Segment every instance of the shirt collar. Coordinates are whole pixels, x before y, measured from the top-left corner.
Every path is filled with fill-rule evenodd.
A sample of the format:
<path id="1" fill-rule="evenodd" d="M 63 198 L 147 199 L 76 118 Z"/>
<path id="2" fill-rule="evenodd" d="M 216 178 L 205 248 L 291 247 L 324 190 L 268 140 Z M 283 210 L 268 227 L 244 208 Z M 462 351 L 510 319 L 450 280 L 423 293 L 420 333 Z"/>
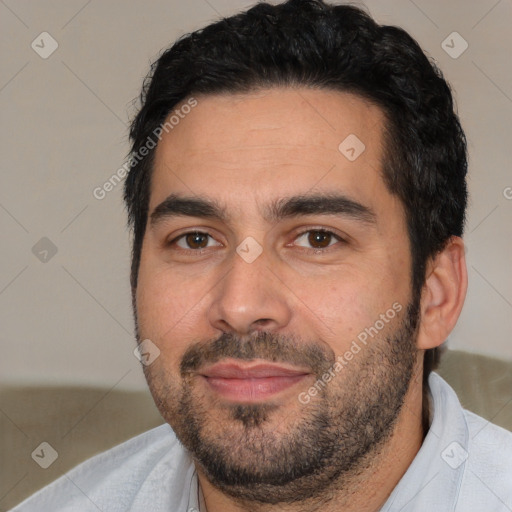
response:
<path id="1" fill-rule="evenodd" d="M 187 512 L 206 512 L 206 507 L 202 490 L 198 482 L 197 471 L 195 471 L 192 477 L 189 495 L 189 499 L 187 508 Z"/>
<path id="2" fill-rule="evenodd" d="M 463 410 L 454 391 L 439 375 L 432 373 L 429 377 L 429 388 L 432 402 L 433 416 L 429 430 L 417 455 L 381 510 L 381 512 L 437 510 L 435 512 L 449 512 L 455 509 L 468 455 L 469 433 Z"/>

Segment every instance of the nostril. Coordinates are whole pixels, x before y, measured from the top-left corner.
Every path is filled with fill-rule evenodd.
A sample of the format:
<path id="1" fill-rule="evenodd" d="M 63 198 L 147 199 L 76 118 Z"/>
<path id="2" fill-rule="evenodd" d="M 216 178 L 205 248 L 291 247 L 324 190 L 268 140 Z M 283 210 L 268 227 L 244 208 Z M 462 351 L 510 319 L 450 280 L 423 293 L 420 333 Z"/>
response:
<path id="1" fill-rule="evenodd" d="M 260 327 L 269 326 L 267 325 L 273 321 L 270 319 L 265 318 L 263 319 L 256 320 L 256 321 L 252 323 L 257 327 Z"/>

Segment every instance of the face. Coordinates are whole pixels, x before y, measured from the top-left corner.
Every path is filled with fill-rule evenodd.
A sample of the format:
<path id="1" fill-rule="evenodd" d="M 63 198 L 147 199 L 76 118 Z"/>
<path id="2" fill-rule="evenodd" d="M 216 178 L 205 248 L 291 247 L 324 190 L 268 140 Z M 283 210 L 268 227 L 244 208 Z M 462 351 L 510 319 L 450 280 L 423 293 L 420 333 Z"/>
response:
<path id="1" fill-rule="evenodd" d="M 341 92 L 300 89 L 274 89 L 246 94 L 197 97 L 198 105 L 160 141 L 156 149 L 147 227 L 143 243 L 135 303 L 139 340 L 149 339 L 161 350 L 158 358 L 144 369 L 155 403 L 210 482 L 232 496 L 274 503 L 323 494 L 329 483 L 359 469 L 390 435 L 408 386 L 416 357 L 415 336 L 417 301 L 411 300 L 411 258 L 403 208 L 397 198 L 389 193 L 382 178 L 384 116 L 378 108 L 355 96 Z"/>

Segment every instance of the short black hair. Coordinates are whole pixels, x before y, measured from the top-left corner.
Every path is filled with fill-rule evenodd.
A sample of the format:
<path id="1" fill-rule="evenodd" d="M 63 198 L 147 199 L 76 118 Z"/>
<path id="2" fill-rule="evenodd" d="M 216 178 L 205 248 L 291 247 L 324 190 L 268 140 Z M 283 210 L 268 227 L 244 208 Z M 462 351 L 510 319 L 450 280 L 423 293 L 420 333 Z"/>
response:
<path id="1" fill-rule="evenodd" d="M 129 224 L 133 229 L 131 284 L 135 294 L 142 246 L 148 215 L 149 196 L 154 150 L 141 159 L 139 151 L 177 105 L 194 95 L 249 92 L 269 87 L 305 87 L 353 93 L 380 107 L 386 118 L 384 157 L 382 175 L 387 188 L 400 199 L 405 211 L 412 258 L 411 276 L 413 296 L 418 297 L 424 284 L 427 262 L 447 245 L 449 238 L 463 234 L 467 198 L 467 157 L 466 140 L 455 110 L 450 88 L 439 70 L 410 35 L 401 28 L 377 24 L 363 9 L 348 5 L 332 5 L 320 0 L 289 0 L 276 6 L 262 2 L 242 13 L 221 20 L 182 37 L 154 62 L 142 88 L 140 109 L 130 128 L 131 155 L 138 155 L 126 179 L 124 192 Z M 424 382 L 438 363 L 441 349 L 426 350 L 424 364 Z"/>

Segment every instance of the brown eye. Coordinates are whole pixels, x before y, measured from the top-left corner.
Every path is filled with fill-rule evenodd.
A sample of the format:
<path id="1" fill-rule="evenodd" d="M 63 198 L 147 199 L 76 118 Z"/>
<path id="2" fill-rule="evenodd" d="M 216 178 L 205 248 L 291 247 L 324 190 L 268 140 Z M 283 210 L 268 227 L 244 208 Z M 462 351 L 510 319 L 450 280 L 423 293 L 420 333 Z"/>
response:
<path id="1" fill-rule="evenodd" d="M 193 249 L 205 248 L 208 244 L 208 235 L 201 233 L 191 233 L 186 235 L 185 239 L 188 246 Z"/>
<path id="2" fill-rule="evenodd" d="M 332 238 L 332 234 L 324 231 L 310 231 L 308 237 L 308 241 L 311 246 L 315 248 L 324 248 L 330 245 Z"/>
<path id="3" fill-rule="evenodd" d="M 175 240 L 176 245 L 182 249 L 189 250 L 198 250 L 208 248 L 208 247 L 221 245 L 212 238 L 209 234 L 201 232 L 190 232 L 182 235 Z"/>
<path id="4" fill-rule="evenodd" d="M 307 231 L 298 236 L 296 240 L 296 245 L 310 248 L 319 250 L 329 247 L 342 239 L 330 231 L 317 229 Z"/>

